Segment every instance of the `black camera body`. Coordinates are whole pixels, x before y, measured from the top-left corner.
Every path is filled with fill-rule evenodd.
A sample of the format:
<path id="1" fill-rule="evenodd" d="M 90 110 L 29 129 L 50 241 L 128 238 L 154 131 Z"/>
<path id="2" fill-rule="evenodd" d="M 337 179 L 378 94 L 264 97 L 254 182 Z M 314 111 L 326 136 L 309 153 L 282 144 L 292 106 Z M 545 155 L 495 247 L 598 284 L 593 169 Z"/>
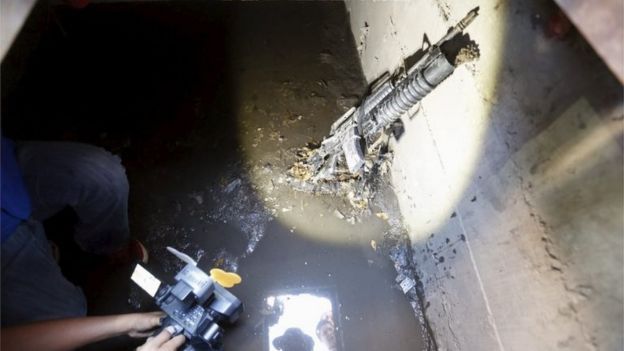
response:
<path id="1" fill-rule="evenodd" d="M 167 315 L 162 323 L 162 327 L 172 326 L 175 330 L 175 334 L 184 334 L 187 340 L 185 351 L 198 350 L 222 350 L 223 329 L 220 325 L 230 325 L 237 321 L 244 306 L 239 299 L 217 283 L 208 275 L 194 265 L 188 264 L 175 276 L 176 284 L 172 286 L 163 284 L 155 294 L 155 302 Z"/>
<path id="2" fill-rule="evenodd" d="M 171 285 L 163 283 L 140 265 L 136 266 L 131 279 L 154 298 L 156 303 L 166 315 L 161 324 L 162 329 L 169 327 L 174 329 L 174 335 L 184 334 L 186 341 L 183 351 L 191 351 L 200 350 L 217 351 L 222 349 L 222 342 L 224 331 L 222 326 L 231 325 L 237 321 L 243 309 L 241 301 L 217 282 L 209 275 L 197 267 L 197 263 L 188 256 L 168 246 L 168 250 L 187 263 L 175 276 L 175 284 Z"/>

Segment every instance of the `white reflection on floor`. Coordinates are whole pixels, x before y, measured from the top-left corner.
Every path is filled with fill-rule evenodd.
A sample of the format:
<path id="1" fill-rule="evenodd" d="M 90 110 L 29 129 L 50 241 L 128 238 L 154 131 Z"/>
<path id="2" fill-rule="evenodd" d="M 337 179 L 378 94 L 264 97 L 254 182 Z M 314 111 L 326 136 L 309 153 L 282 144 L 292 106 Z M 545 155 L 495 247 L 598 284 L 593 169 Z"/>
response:
<path id="1" fill-rule="evenodd" d="M 334 312 L 332 302 L 328 297 L 314 295 L 307 293 L 299 294 L 283 294 L 266 297 L 266 310 L 268 330 L 268 349 L 272 351 L 338 351 L 334 318 Z"/>

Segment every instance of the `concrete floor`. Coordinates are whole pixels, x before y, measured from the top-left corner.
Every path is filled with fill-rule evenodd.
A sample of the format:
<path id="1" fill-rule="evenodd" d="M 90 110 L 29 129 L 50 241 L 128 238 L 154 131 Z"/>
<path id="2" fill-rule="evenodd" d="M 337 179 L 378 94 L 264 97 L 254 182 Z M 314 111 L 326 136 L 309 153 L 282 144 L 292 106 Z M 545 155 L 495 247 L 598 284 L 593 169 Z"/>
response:
<path id="1" fill-rule="evenodd" d="M 415 259 L 423 285 L 426 313 L 441 350 L 622 350 L 624 318 L 624 208 L 623 175 L 624 105 L 622 85 L 573 25 L 561 38 L 551 34 L 562 18 L 555 2 L 488 0 L 468 1 L 434 0 L 414 2 L 369 2 L 347 1 L 352 31 L 357 40 L 363 71 L 371 81 L 387 70 L 397 69 L 408 55 L 421 47 L 424 35 L 433 41 L 442 36 L 452 24 L 478 5 L 480 14 L 466 31 L 479 46 L 481 55 L 478 61 L 462 66 L 424 100 L 420 110 L 404 118 L 406 134 L 394 144 L 393 183 L 416 252 Z M 592 9 L 583 16 L 586 21 L 607 8 L 592 2 Z M 602 23 L 615 30 L 619 25 L 603 19 Z"/>
<path id="2" fill-rule="evenodd" d="M 3 95 L 3 131 L 14 138 L 56 139 L 60 137 L 103 145 L 122 156 L 131 182 L 131 225 L 133 234 L 145 242 L 152 255 L 148 268 L 163 279 L 170 279 L 181 264 L 164 249 L 171 245 L 200 260 L 201 268 L 217 266 L 238 271 L 244 282 L 231 290 L 246 304 L 240 323 L 226 332 L 225 350 L 271 350 L 266 297 L 307 293 L 327 298 L 331 306 L 339 350 L 417 350 L 434 348 L 407 297 L 398 289 L 394 264 L 374 246 L 390 229 L 387 222 L 373 215 L 361 217 L 352 225 L 339 215 L 350 210 L 344 199 L 315 197 L 294 192 L 283 183 L 283 174 L 294 157 L 293 148 L 323 137 L 330 125 L 366 89 L 343 3 L 316 3 L 245 3 L 191 4 L 150 3 L 91 6 L 81 11 L 56 10 L 28 28 L 47 28 L 27 61 L 18 59 L 27 49 L 14 49 L 2 65 Z M 130 282 L 128 269 L 102 273 L 92 280 L 93 271 L 74 270 L 74 278 L 85 283 L 93 315 L 153 309 L 148 297 Z M 119 340 L 98 347 L 124 349 L 130 347 L 127 340 Z M 27 31 L 21 38 L 23 47 L 35 43 Z M 373 212 L 385 211 L 393 206 L 378 202 Z M 76 268 L 74 258 L 65 258 L 65 267 Z M 390 222 L 398 223 L 398 212 L 390 211 Z M 38 6 L 39 15 L 49 10 Z"/>

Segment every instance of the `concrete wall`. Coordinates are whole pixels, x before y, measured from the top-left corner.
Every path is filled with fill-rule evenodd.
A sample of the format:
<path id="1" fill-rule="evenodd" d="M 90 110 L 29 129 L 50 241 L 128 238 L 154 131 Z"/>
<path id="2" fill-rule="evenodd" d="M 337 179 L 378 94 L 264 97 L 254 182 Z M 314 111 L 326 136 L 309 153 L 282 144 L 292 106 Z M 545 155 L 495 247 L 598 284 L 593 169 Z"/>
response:
<path id="1" fill-rule="evenodd" d="M 441 350 L 621 350 L 623 346 L 623 267 L 624 237 L 622 87 L 579 34 L 572 32 L 563 40 L 548 37 L 545 30 L 555 6 L 543 1 L 476 0 L 451 2 L 423 0 L 419 1 L 375 2 L 347 1 L 351 24 L 365 75 L 370 82 L 385 71 L 398 69 L 406 58 L 421 47 L 424 33 L 434 42 L 470 9 L 480 5 L 480 15 L 467 31 L 480 47 L 481 59 L 461 67 L 423 102 L 422 109 L 404 117 L 406 133 L 394 146 L 393 179 L 404 219 L 412 240 L 425 297 L 426 313 Z"/>
<path id="2" fill-rule="evenodd" d="M 15 38 L 21 29 L 28 16 L 35 4 L 35 0 L 24 0 L 20 1 L 0 1 L 0 60 L 5 56 Z"/>

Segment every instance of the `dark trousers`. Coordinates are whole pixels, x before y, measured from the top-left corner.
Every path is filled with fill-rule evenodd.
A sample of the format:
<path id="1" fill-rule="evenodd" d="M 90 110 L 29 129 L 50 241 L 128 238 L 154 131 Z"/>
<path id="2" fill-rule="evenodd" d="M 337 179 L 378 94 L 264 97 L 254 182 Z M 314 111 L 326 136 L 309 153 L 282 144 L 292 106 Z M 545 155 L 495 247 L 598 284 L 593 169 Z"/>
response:
<path id="1" fill-rule="evenodd" d="M 53 258 L 49 244 L 45 236 L 41 222 L 68 206 L 72 207 L 78 216 L 78 223 L 73 234 L 75 241 L 83 250 L 96 254 L 108 254 L 123 246 L 128 240 L 129 233 L 127 208 L 128 198 L 128 180 L 119 158 L 100 148 L 85 144 L 61 142 L 20 142 L 16 148 L 17 158 L 33 207 L 32 218 L 22 223 L 12 235 L 2 244 L 1 255 L 2 326 L 41 320 L 82 316 L 86 315 L 86 300 L 81 290 L 66 280 Z"/>

